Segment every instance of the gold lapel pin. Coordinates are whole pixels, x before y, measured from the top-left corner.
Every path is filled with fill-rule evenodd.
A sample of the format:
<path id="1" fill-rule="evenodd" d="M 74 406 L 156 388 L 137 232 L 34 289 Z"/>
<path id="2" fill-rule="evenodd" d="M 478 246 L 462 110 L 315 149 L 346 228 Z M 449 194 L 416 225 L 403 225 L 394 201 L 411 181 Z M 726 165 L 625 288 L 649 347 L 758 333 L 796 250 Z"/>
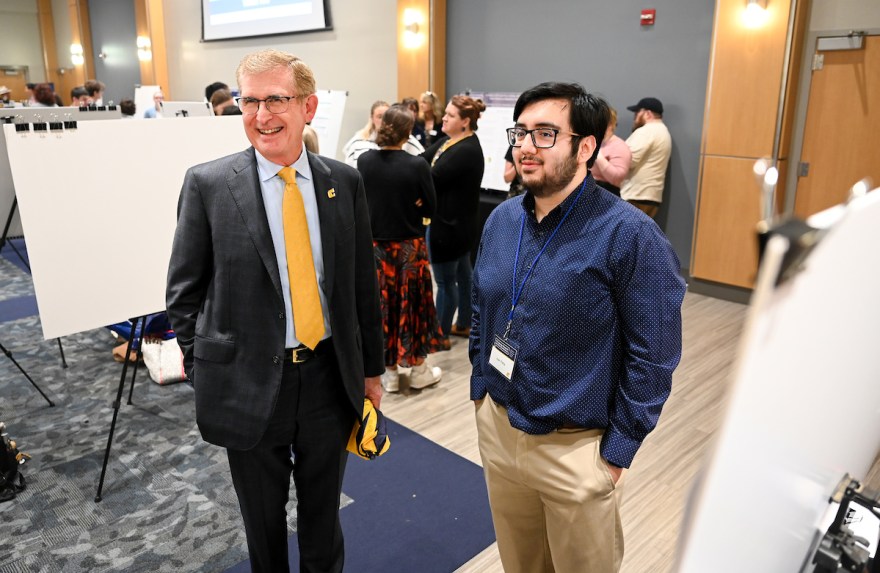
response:
<path id="1" fill-rule="evenodd" d="M 327 193 L 328 198 L 335 198 L 336 194 L 335 189 L 331 188 Z"/>

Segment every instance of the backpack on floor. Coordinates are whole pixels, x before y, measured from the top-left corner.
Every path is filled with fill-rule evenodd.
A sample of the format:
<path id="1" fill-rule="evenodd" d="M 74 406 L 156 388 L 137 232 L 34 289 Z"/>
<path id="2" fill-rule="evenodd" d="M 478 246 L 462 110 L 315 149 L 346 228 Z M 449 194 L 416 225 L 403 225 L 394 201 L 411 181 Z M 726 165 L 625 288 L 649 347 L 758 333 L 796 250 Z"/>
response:
<path id="1" fill-rule="evenodd" d="M 18 493 L 24 490 L 26 486 L 24 478 L 18 467 L 30 459 L 29 455 L 18 450 L 16 442 L 8 437 L 5 423 L 0 422 L 0 502 L 8 501 L 15 498 Z"/>

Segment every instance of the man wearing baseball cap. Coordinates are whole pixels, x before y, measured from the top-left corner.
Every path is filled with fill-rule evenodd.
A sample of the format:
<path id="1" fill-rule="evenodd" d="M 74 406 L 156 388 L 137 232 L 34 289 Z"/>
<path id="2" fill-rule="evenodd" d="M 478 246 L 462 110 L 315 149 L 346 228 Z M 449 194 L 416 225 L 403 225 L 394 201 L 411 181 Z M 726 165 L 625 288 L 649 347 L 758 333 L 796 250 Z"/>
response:
<path id="1" fill-rule="evenodd" d="M 4 86 L 0 86 L 0 103 L 5 104 L 10 102 L 10 90 L 7 86 L 3 85 Z"/>
<path id="2" fill-rule="evenodd" d="M 663 103 L 654 97 L 644 97 L 636 105 L 626 107 L 635 114 L 632 133 L 626 141 L 632 153 L 632 159 L 628 177 L 623 182 L 621 188 L 621 197 L 654 219 L 662 201 L 666 172 L 671 152 L 671 136 L 662 119 L 663 113 Z"/>

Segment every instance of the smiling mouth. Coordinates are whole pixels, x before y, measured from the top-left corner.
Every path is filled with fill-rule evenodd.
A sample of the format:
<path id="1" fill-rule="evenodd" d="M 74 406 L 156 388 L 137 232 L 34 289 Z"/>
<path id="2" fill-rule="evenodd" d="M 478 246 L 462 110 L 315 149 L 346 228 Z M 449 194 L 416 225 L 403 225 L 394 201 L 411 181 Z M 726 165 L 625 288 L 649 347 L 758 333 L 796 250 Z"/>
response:
<path id="1" fill-rule="evenodd" d="M 259 132 L 263 135 L 270 135 L 278 132 L 282 130 L 281 126 L 276 128 L 268 129 L 258 129 Z"/>

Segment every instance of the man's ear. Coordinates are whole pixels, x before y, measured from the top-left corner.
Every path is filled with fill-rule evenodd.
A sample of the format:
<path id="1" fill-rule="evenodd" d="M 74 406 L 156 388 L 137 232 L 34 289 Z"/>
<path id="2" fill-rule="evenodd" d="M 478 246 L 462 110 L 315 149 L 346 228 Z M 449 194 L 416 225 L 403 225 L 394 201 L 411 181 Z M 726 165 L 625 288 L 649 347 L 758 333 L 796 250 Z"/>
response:
<path id="1" fill-rule="evenodd" d="M 312 121 L 313 117 L 315 116 L 318 104 L 318 97 L 314 94 L 310 94 L 305 100 L 305 106 L 306 110 L 305 114 L 307 123 Z"/>
<path id="2" fill-rule="evenodd" d="M 591 135 L 582 138 L 579 144 L 578 157 L 578 163 L 586 163 L 592 156 L 597 146 L 595 137 Z"/>

